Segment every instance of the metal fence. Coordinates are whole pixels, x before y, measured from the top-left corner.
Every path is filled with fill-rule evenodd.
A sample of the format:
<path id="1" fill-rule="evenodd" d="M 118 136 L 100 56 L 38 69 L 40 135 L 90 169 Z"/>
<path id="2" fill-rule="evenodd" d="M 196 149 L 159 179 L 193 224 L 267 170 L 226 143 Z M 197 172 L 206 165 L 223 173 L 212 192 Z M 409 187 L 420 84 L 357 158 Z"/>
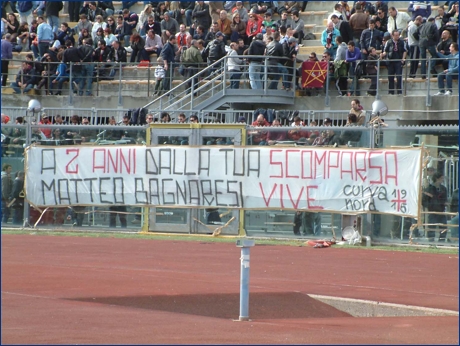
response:
<path id="1" fill-rule="evenodd" d="M 70 64 L 70 76 L 66 79 L 62 92 L 68 96 L 70 105 L 73 105 L 74 91 L 85 94 L 84 82 L 92 81 L 91 93 L 97 96 L 104 94 L 118 95 L 118 105 L 122 106 L 122 97 L 134 92 L 138 95 L 156 99 L 156 80 L 154 74 L 156 63 L 150 63 L 143 65 L 136 63 L 104 63 L 94 62 L 94 74 L 90 76 L 82 76 L 72 73 L 74 66 Z M 186 66 L 180 62 L 174 63 L 171 70 L 172 87 L 178 87 L 176 93 L 185 91 L 187 79 L 198 82 L 195 88 L 201 91 L 195 96 L 195 92 L 179 96 L 175 95 L 175 104 L 183 97 L 189 98 L 188 105 L 198 104 L 199 100 L 194 100 L 208 94 L 210 89 L 221 88 L 223 83 L 227 89 L 231 87 L 231 74 L 228 63 L 230 57 L 226 56 L 219 67 L 222 71 L 225 71 L 222 83 L 205 83 L 208 77 L 208 73 L 202 73 L 202 68 L 210 70 L 208 64 L 204 64 L 196 69 L 200 75 L 192 79 L 186 72 Z M 325 106 L 329 106 L 332 98 L 339 95 L 336 85 L 337 78 L 331 73 L 327 73 L 323 88 L 308 89 L 301 86 L 301 73 L 298 64 L 295 69 L 288 68 L 288 74 L 282 73 L 272 66 L 269 57 L 261 56 L 262 63 L 261 76 L 264 89 L 268 89 L 271 82 L 287 78 L 291 80 L 296 87 L 309 93 L 309 89 L 315 95 L 319 92 L 324 96 Z M 438 91 L 437 82 L 431 74 L 431 70 L 427 68 L 427 74 L 423 77 L 420 72 L 410 76 L 409 67 L 412 61 L 408 58 L 402 74 L 402 95 L 426 95 L 425 106 L 431 106 L 432 96 Z M 390 92 L 388 82 L 391 78 L 388 74 L 386 66 L 389 62 L 385 60 L 377 60 L 377 73 L 375 77 L 378 82 L 376 86 L 375 95 L 377 99 Z M 356 81 L 352 67 L 347 74 L 349 89 L 354 85 L 354 94 L 358 96 L 367 92 L 370 85 L 369 75 L 364 75 Z M 251 89 L 249 65 L 246 60 L 249 56 L 232 56 L 232 58 L 242 58 L 244 62 L 239 66 L 241 74 L 239 86 L 243 89 Z M 428 58 L 426 63 L 430 64 L 431 60 L 435 60 L 437 65 L 441 65 L 443 70 L 446 66 L 449 59 L 434 58 Z M 458 94 L 458 80 L 454 74 L 453 90 Z M 80 89 L 76 89 L 73 82 L 82 80 L 84 84 L 80 84 Z M 23 60 L 10 60 L 17 67 Z M 54 76 L 47 76 L 48 81 L 44 85 L 44 90 Z M 9 79 L 10 83 L 16 79 L 16 75 L 10 74 Z M 283 84 L 276 82 L 276 88 Z M 166 109 L 168 105 L 164 104 L 161 108 Z M 419 64 L 419 59 L 413 62 Z M 48 67 L 53 64 L 45 63 Z"/>

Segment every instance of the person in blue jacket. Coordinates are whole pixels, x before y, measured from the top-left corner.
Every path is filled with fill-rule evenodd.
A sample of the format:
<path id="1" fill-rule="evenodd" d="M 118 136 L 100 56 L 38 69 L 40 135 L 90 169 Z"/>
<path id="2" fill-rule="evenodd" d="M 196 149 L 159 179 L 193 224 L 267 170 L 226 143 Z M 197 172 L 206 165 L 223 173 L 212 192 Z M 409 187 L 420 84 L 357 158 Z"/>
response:
<path id="1" fill-rule="evenodd" d="M 459 60 L 458 43 L 452 42 L 449 48 L 451 54 L 447 55 L 437 52 L 438 57 L 448 59 L 448 69 L 444 70 L 442 73 L 438 74 L 438 84 L 439 92 L 435 96 L 442 95 L 447 95 L 447 96 L 452 94 L 452 79 L 458 79 L 459 67 Z M 447 91 L 445 91 L 445 84 L 447 84 Z"/>

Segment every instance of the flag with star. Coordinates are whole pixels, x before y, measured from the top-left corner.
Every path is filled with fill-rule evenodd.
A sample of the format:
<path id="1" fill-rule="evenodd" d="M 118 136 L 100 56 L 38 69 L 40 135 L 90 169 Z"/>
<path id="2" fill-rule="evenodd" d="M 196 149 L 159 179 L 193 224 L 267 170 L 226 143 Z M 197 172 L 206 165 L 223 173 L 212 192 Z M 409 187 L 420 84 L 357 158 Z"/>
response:
<path id="1" fill-rule="evenodd" d="M 324 82 L 325 82 L 328 70 L 328 62 L 320 61 L 304 61 L 301 66 L 302 70 L 302 88 L 319 88 L 323 87 Z"/>

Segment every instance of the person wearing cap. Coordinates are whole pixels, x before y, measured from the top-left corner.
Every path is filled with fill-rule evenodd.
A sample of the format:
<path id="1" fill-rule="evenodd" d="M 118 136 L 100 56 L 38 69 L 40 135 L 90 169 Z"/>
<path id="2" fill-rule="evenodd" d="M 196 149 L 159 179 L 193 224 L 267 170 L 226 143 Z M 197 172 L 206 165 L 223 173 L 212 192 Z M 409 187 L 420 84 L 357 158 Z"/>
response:
<path id="1" fill-rule="evenodd" d="M 242 123 L 246 124 L 246 118 L 244 116 L 240 116 L 238 119 L 238 123 Z"/>
<path id="2" fill-rule="evenodd" d="M 219 60 L 225 56 L 226 54 L 225 44 L 224 39 L 224 34 L 219 31 L 216 33 L 216 37 L 213 41 L 209 42 L 205 50 L 207 54 L 207 60 L 208 64 L 211 64 Z M 211 73 L 213 73 L 218 67 L 219 66 L 215 66 L 212 70 Z"/>
<path id="3" fill-rule="evenodd" d="M 323 126 L 332 126 L 332 119 L 328 117 L 324 119 L 323 122 Z"/>
<path id="4" fill-rule="evenodd" d="M 249 74 L 250 84 L 252 89 L 263 89 L 262 76 L 262 72 L 261 74 L 263 63 L 263 57 L 248 57 L 249 67 Z M 263 56 L 265 53 L 266 46 L 263 40 L 263 35 L 259 32 L 255 37 L 255 38 L 251 43 L 248 49 L 248 56 Z"/>

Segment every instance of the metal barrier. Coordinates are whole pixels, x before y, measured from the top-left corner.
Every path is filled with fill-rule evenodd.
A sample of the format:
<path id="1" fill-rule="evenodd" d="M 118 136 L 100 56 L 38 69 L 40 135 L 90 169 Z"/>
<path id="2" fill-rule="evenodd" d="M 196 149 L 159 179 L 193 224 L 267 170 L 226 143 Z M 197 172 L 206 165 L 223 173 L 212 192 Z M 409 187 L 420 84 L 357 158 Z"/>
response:
<path id="1" fill-rule="evenodd" d="M 186 78 L 177 71 L 184 71 L 184 64 L 174 63 L 171 70 L 172 85 L 177 85 L 170 90 L 164 90 L 165 94 L 155 98 L 145 106 L 147 107 L 156 102 L 158 108 L 167 110 L 180 109 L 192 109 L 202 101 L 220 92 L 225 96 L 232 90 L 231 77 L 228 62 L 230 58 L 240 58 L 245 61 L 252 56 L 227 56 L 206 67 L 193 76 L 186 75 Z M 145 66 L 141 66 L 137 63 L 105 63 L 93 62 L 95 73 L 91 76 L 73 76 L 72 72 L 67 79 L 65 90 L 69 98 L 68 102 L 72 106 L 74 95 L 73 91 L 75 78 L 87 82 L 90 77 L 94 85 L 91 92 L 96 96 L 106 92 L 118 95 L 118 106 L 122 105 L 123 95 L 128 95 L 133 92 L 148 97 L 154 96 L 155 88 L 154 70 L 157 63 L 150 63 Z M 409 75 L 409 67 L 411 60 L 407 58 L 402 77 L 402 96 L 417 94 L 426 95 L 426 106 L 431 106 L 432 94 L 435 94 L 429 81 L 432 77 L 430 69 L 427 69 L 426 79 L 422 79 L 420 72 L 413 76 Z M 288 74 L 277 71 L 277 67 L 272 64 L 272 57 L 258 56 L 261 62 L 262 95 L 267 95 L 271 87 L 271 82 L 275 81 L 278 89 L 278 80 L 286 77 L 293 83 L 292 88 L 297 84 L 297 80 L 300 76 L 295 68 L 288 67 Z M 377 84 L 375 97 L 378 99 L 389 91 L 387 86 L 386 61 L 377 60 Z M 325 106 L 329 106 L 331 99 L 335 94 L 334 77 L 328 72 L 323 89 L 325 100 Z M 249 77 L 249 66 L 246 62 L 240 65 L 241 73 L 238 83 L 242 89 L 253 90 L 250 86 Z M 360 92 L 359 85 L 368 83 L 368 76 L 364 75 L 357 83 L 353 81 L 353 73 L 347 76 L 348 83 L 356 83 L 356 92 Z M 449 59 L 434 58 L 427 58 L 428 65 L 433 60 L 445 65 Z M 85 86 L 81 83 L 77 93 L 84 93 L 87 89 L 79 90 Z M 44 63 L 48 71 L 53 63 Z M 458 79 L 454 84 L 454 90 L 458 90 Z M 294 93 L 286 93 L 286 97 L 294 97 Z M 24 60 L 10 60 L 19 64 Z M 17 77 L 10 75 L 10 83 Z M 70 63 L 70 73 L 73 69 L 73 63 Z M 286 58 L 277 58 L 277 60 L 286 60 Z M 420 59 L 413 61 L 419 63 Z M 189 94 L 186 89 L 191 89 Z M 173 94 L 174 98 L 169 97 Z"/>

